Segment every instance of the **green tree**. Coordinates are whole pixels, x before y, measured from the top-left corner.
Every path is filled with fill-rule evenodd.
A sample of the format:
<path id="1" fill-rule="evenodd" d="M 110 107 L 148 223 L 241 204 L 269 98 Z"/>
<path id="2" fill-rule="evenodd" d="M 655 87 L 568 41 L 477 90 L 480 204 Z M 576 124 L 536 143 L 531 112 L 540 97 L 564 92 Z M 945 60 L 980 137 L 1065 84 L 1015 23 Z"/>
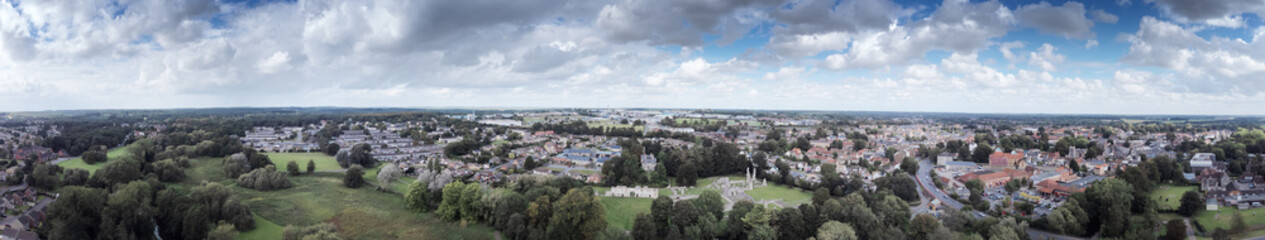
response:
<path id="1" fill-rule="evenodd" d="M 821 205 L 825 203 L 826 201 L 830 199 L 830 192 L 828 189 L 824 188 L 820 188 L 816 190 L 815 190 L 812 197 L 812 204 L 817 205 Z"/>
<path id="2" fill-rule="evenodd" d="M 461 193 L 460 205 L 461 219 L 467 222 L 474 222 L 479 214 L 479 201 L 482 197 L 481 188 L 479 184 L 466 184 Z"/>
<path id="3" fill-rule="evenodd" d="M 365 181 L 363 177 L 364 171 L 362 166 L 358 165 L 353 165 L 345 172 L 343 182 L 346 187 L 351 188 L 357 188 L 364 185 L 366 181 Z"/>
<path id="4" fill-rule="evenodd" d="M 442 200 L 436 212 L 441 219 L 450 220 L 457 220 L 461 215 L 461 204 L 462 194 L 466 185 L 459 181 L 454 181 L 444 186 L 442 192 Z"/>
<path id="5" fill-rule="evenodd" d="M 704 191 L 699 198 L 692 200 L 701 213 L 709 214 L 716 218 L 723 217 L 725 201 L 717 191 L 709 189 Z"/>
<path id="6" fill-rule="evenodd" d="M 694 186 L 698 177 L 697 169 L 695 165 L 692 161 L 687 161 L 678 168 L 676 175 L 677 179 L 677 184 L 683 186 Z"/>
<path id="7" fill-rule="evenodd" d="M 141 163 L 132 159 L 125 159 L 117 161 L 110 161 L 102 168 L 93 173 L 89 180 L 89 186 L 100 188 L 105 188 L 139 179 L 142 175 L 141 170 Z"/>
<path id="8" fill-rule="evenodd" d="M 670 219 L 672 215 L 672 210 L 674 207 L 674 202 L 667 195 L 661 195 L 652 202 L 651 209 L 651 216 L 656 228 L 656 235 L 661 237 L 666 235 L 670 223 Z"/>
<path id="9" fill-rule="evenodd" d="M 684 200 L 675 203 L 673 210 L 673 214 L 671 218 L 671 224 L 677 227 L 682 228 L 693 225 L 699 218 L 700 212 L 692 200 Z"/>
<path id="10" fill-rule="evenodd" d="M 300 167 L 299 166 L 296 162 L 292 160 L 287 163 L 287 171 L 291 176 L 295 176 L 299 175 L 300 171 Z"/>
<path id="11" fill-rule="evenodd" d="M 313 160 L 310 159 L 308 163 L 307 162 L 307 167 L 306 169 L 308 174 L 310 174 L 314 172 L 316 168 L 316 165 Z"/>
<path id="12" fill-rule="evenodd" d="M 1100 228 L 1104 237 L 1120 237 L 1128 230 L 1129 219 L 1133 197 L 1132 193 L 1133 189 L 1128 183 L 1123 180 L 1115 179 L 1106 179 L 1095 183 L 1086 190 L 1086 196 L 1092 202 L 1094 206 L 1098 206 L 1098 219 L 1101 219 L 1102 224 Z"/>
<path id="13" fill-rule="evenodd" d="M 1231 227 L 1230 232 L 1233 234 L 1241 234 L 1245 233 L 1247 229 L 1246 223 L 1243 217 L 1241 212 L 1235 212 L 1231 220 Z"/>
<path id="14" fill-rule="evenodd" d="M 106 204 L 106 193 L 100 189 L 71 186 L 60 189 L 60 197 L 48 206 L 48 239 L 97 239 L 100 231 L 101 212 Z"/>
<path id="15" fill-rule="evenodd" d="M 972 160 L 977 163 L 988 163 L 988 159 L 989 155 L 996 151 L 987 143 L 979 143 L 974 151 L 972 155 Z"/>
<path id="16" fill-rule="evenodd" d="M 153 237 L 154 224 L 152 216 L 156 211 L 152 203 L 152 190 L 150 185 L 143 181 L 134 181 L 125 185 L 109 195 L 106 206 L 101 213 L 101 232 L 110 238 L 125 239 L 148 239 Z"/>
<path id="17" fill-rule="evenodd" d="M 429 202 L 431 198 L 431 193 L 428 187 L 429 182 L 423 181 L 415 181 L 409 185 L 409 188 L 405 195 L 406 206 L 411 210 L 422 212 L 431 210 Z"/>
<path id="18" fill-rule="evenodd" d="M 927 214 L 919 214 L 911 220 L 909 228 L 909 239 L 938 239 L 943 236 L 938 237 L 934 235 L 941 227 L 940 221 L 934 216 Z"/>
<path id="19" fill-rule="evenodd" d="M 94 164 L 108 161 L 108 156 L 106 152 L 100 151 L 87 151 L 82 154 L 81 158 L 85 163 L 90 164 Z"/>
<path id="20" fill-rule="evenodd" d="M 900 168 L 907 173 L 912 174 L 916 174 L 919 168 L 919 166 L 917 162 L 914 158 L 910 157 L 905 157 L 900 165 Z"/>
<path id="21" fill-rule="evenodd" d="M 1192 190 L 1184 193 L 1180 200 L 1180 205 L 1177 212 L 1184 216 L 1190 217 L 1195 215 L 1201 210 L 1205 208 L 1205 203 L 1202 199 L 1201 195 L 1196 191 Z"/>
<path id="22" fill-rule="evenodd" d="M 547 235 L 552 239 L 568 240 L 585 239 L 595 239 L 601 231 L 607 227 L 604 208 L 599 199 L 587 188 L 583 189 L 573 188 L 554 203 L 554 211 L 550 221 Z"/>
<path id="23" fill-rule="evenodd" d="M 63 186 L 80 186 L 85 185 L 88 181 L 90 175 L 88 171 L 84 169 L 79 169 L 71 168 L 69 169 L 65 169 L 63 173 L 63 178 L 61 184 Z"/>
<path id="24" fill-rule="evenodd" d="M 919 200 L 917 182 L 916 184 L 910 175 L 903 172 L 899 172 L 875 179 L 875 184 L 880 189 L 884 189 L 891 190 L 893 194 L 902 199 L 908 201 L 915 201 Z"/>
<path id="25" fill-rule="evenodd" d="M 644 213 L 639 213 L 636 217 L 634 223 L 633 229 L 631 233 L 634 239 L 639 240 L 643 240 L 656 239 L 657 237 L 656 233 L 657 233 L 656 227 L 653 219 L 648 215 Z"/>
<path id="26" fill-rule="evenodd" d="M 376 164 L 376 160 L 371 157 L 372 147 L 368 144 L 362 143 L 354 146 L 348 155 L 346 159 L 348 165 L 360 165 L 364 167 L 372 167 Z"/>
<path id="27" fill-rule="evenodd" d="M 832 220 L 825 223 L 817 230 L 816 239 L 819 240 L 856 240 L 857 238 L 856 234 L 852 227 L 841 222 Z"/>
<path id="28" fill-rule="evenodd" d="M 1166 232 L 1165 239 L 1174 240 L 1182 240 L 1188 238 L 1187 230 L 1187 226 L 1182 219 L 1173 219 L 1167 222 L 1166 228 Z"/>
<path id="29" fill-rule="evenodd" d="M 210 232 L 207 237 L 208 240 L 234 240 L 238 238 L 239 233 L 232 224 L 224 221 L 221 221 L 217 226 L 217 227 Z"/>

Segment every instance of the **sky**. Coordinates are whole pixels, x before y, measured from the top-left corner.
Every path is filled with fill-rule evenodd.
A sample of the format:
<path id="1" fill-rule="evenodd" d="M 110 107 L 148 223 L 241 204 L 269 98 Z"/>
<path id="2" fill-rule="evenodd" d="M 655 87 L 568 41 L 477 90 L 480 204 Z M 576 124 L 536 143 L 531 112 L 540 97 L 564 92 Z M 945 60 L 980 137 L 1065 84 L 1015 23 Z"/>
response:
<path id="1" fill-rule="evenodd" d="M 897 0 L 395 0 L 368 1 L 338 0 L 263 1 L 197 0 L 0 0 L 0 111 L 35 111 L 44 110 L 304 106 L 534 108 L 543 107 L 658 108 L 1035 113 L 1265 115 L 1265 0 L 925 1 Z"/>

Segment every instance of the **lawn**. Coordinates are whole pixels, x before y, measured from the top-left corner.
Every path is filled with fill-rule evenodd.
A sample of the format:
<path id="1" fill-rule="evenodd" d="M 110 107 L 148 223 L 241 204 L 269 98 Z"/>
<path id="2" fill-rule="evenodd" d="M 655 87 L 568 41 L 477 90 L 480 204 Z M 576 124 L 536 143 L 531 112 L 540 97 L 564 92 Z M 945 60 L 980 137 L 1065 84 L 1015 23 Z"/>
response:
<path id="1" fill-rule="evenodd" d="M 265 153 L 277 168 L 280 170 L 284 170 L 289 161 L 294 161 L 299 164 L 301 171 L 306 171 L 308 160 L 316 162 L 316 171 L 338 170 L 342 169 L 338 164 L 336 158 L 320 153 Z"/>
<path id="2" fill-rule="evenodd" d="M 772 185 L 768 186 L 757 187 L 753 189 L 745 192 L 758 201 L 779 199 L 780 200 L 787 203 L 793 203 L 806 201 L 811 199 L 812 194 L 797 188 L 792 188 L 779 185 Z"/>
<path id="3" fill-rule="evenodd" d="M 625 230 L 631 230 L 633 226 L 637 214 L 644 213 L 649 214 L 653 199 L 647 198 L 634 198 L 612 197 L 601 197 L 601 201 L 606 211 L 605 216 L 609 225 Z"/>
<path id="4" fill-rule="evenodd" d="M 90 165 L 83 161 L 82 157 L 76 157 L 56 164 L 64 168 L 74 168 L 87 170 L 92 173 L 101 168 L 106 164 L 104 162 L 100 162 Z M 127 146 L 111 149 L 107 151 L 108 161 L 119 159 L 127 156 L 131 156 L 131 152 L 127 150 L 133 145 L 127 145 Z"/>
<path id="5" fill-rule="evenodd" d="M 406 209 L 402 197 L 396 194 L 376 191 L 371 185 L 353 190 L 342 185 L 342 173 L 318 173 L 290 178 L 295 186 L 288 189 L 263 192 L 233 186 L 235 192 L 258 216 L 271 220 L 280 226 L 289 225 L 309 225 L 321 222 L 330 222 L 339 226 L 340 234 L 346 239 L 493 239 L 492 230 L 487 226 L 475 224 L 463 228 L 458 223 L 448 222 L 428 217 L 424 214 L 412 212 Z"/>
<path id="6" fill-rule="evenodd" d="M 266 219 L 261 217 L 257 214 L 254 214 L 254 220 L 256 228 L 250 231 L 242 232 L 238 237 L 238 239 L 249 240 L 258 240 L 281 239 L 283 234 L 283 226 L 278 225 Z"/>
<path id="7" fill-rule="evenodd" d="M 1219 211 L 1201 211 L 1194 217 L 1207 231 L 1211 231 L 1217 228 L 1229 229 L 1235 212 L 1241 212 L 1235 207 L 1221 207 Z M 1242 211 L 1243 217 L 1248 227 L 1257 226 L 1265 224 L 1265 208 L 1255 208 Z"/>
<path id="8" fill-rule="evenodd" d="M 1173 210 L 1177 209 L 1180 205 L 1180 200 L 1183 194 L 1188 191 L 1196 190 L 1197 186 L 1179 186 L 1164 184 L 1151 193 L 1151 198 L 1155 200 L 1159 205 L 1159 209 L 1162 210 L 1168 209 Z"/>

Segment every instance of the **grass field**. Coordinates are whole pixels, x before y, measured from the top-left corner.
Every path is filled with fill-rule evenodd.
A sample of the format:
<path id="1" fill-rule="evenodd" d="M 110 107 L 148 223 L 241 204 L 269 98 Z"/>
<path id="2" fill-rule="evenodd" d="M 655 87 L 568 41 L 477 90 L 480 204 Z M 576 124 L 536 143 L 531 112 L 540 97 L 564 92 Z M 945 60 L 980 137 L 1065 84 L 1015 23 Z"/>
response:
<path id="1" fill-rule="evenodd" d="M 1219 211 L 1202 211 L 1195 216 L 1194 219 L 1204 226 L 1205 230 L 1210 231 L 1219 228 L 1229 229 L 1235 212 L 1240 212 L 1236 207 L 1221 207 Z M 1255 208 L 1242 211 L 1242 215 L 1248 227 L 1257 226 L 1265 224 L 1265 208 Z"/>
<path id="2" fill-rule="evenodd" d="M 283 226 L 278 225 L 262 217 L 255 213 L 254 218 L 256 228 L 250 231 L 240 233 L 237 239 L 248 240 L 262 240 L 281 239 L 283 232 Z"/>
<path id="3" fill-rule="evenodd" d="M 100 162 L 90 165 L 83 161 L 82 157 L 76 157 L 56 164 L 64 168 L 74 168 L 87 170 L 92 173 L 101 168 L 106 164 L 104 162 Z M 112 149 L 107 152 L 108 159 L 107 161 L 119 159 L 126 156 L 131 156 L 131 152 L 127 150 L 133 145 L 128 145 L 126 146 Z"/>
<path id="4" fill-rule="evenodd" d="M 1185 192 L 1193 190 L 1197 190 L 1197 186 L 1179 186 L 1164 184 L 1151 193 L 1151 198 L 1155 200 L 1159 204 L 1158 206 L 1160 210 L 1166 210 L 1164 209 L 1174 210 L 1180 207 L 1180 199 Z"/>
<path id="5" fill-rule="evenodd" d="M 326 155 L 322 153 L 263 153 L 277 166 L 279 170 L 284 170 L 289 161 L 294 161 L 299 164 L 301 171 L 306 171 L 307 164 L 310 160 L 316 162 L 316 171 L 338 170 L 342 168 L 338 165 L 337 161 L 334 157 Z"/>
<path id="6" fill-rule="evenodd" d="M 754 189 L 745 192 L 758 201 L 779 199 L 784 202 L 789 203 L 803 202 L 811 199 L 812 194 L 797 188 L 792 188 L 779 185 L 772 185 L 768 186 L 758 187 Z"/>
<path id="7" fill-rule="evenodd" d="M 625 230 L 631 230 L 637 214 L 644 213 L 649 214 L 653 199 L 647 198 L 633 198 L 611 197 L 600 197 L 606 212 L 605 217 L 610 225 Z"/>
<path id="8" fill-rule="evenodd" d="M 492 230 L 486 226 L 474 224 L 464 228 L 455 223 L 440 220 L 407 210 L 400 195 L 377 191 L 372 187 L 364 187 L 357 189 L 342 187 L 341 173 L 318 173 L 290 178 L 295 186 L 291 188 L 282 190 L 263 192 L 237 187 L 232 188 L 256 214 L 280 225 L 309 225 L 321 222 L 331 222 L 339 226 L 340 234 L 346 239 L 493 239 Z"/>

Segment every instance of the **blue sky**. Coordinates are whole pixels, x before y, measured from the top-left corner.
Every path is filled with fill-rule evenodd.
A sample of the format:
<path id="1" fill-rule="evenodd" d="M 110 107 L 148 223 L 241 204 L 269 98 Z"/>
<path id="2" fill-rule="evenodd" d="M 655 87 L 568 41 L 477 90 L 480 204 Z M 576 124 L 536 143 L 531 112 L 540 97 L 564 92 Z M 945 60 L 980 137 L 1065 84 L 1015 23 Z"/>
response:
<path id="1" fill-rule="evenodd" d="M 260 106 L 435 107 L 637 107 L 1035 113 L 1262 115 L 1265 104 L 1265 30 L 1262 26 L 1265 2 L 1235 0 L 973 1 L 845 0 L 628 0 L 418 1 L 396 0 L 362 1 L 91 0 L 82 2 L 0 0 L 0 73 L 0 111 L 71 109 Z"/>

